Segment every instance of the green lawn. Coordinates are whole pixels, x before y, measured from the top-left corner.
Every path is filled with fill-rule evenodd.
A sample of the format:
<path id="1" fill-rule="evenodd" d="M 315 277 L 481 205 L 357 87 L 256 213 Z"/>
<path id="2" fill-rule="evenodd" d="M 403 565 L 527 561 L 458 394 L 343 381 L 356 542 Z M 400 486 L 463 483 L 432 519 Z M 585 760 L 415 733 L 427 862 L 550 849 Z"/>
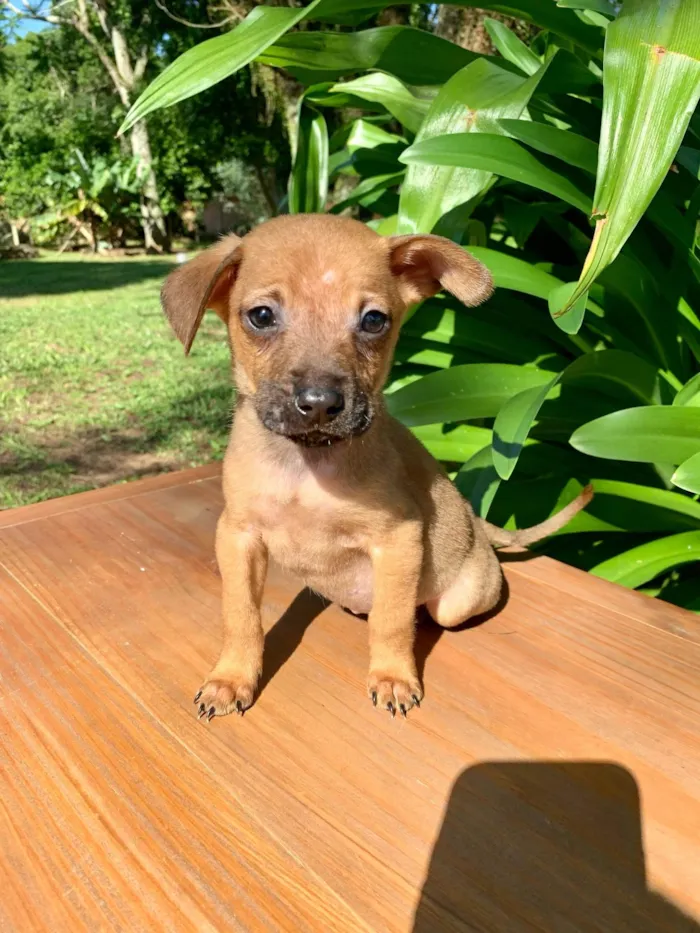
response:
<path id="1" fill-rule="evenodd" d="M 222 455 L 230 422 L 231 402 L 230 367 L 224 327 L 212 313 L 206 316 L 189 359 L 169 330 L 159 306 L 159 287 L 172 265 L 168 260 L 140 257 L 116 259 L 53 255 L 34 260 L 0 262 L 0 507 L 6 508 L 151 474 L 207 462 Z"/>

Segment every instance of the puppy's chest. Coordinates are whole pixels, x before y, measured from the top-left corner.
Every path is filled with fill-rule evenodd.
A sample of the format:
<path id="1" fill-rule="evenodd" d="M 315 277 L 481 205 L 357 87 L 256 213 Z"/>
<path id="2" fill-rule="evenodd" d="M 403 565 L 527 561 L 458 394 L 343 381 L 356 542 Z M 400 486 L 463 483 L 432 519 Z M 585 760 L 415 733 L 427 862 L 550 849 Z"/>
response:
<path id="1" fill-rule="evenodd" d="M 259 529 L 273 557 L 285 566 L 316 566 L 334 561 L 343 551 L 366 548 L 366 538 L 352 501 L 343 496 L 340 492 L 321 484 L 312 473 L 297 479 L 283 476 L 278 481 L 266 485 L 250 505 L 250 521 Z"/>

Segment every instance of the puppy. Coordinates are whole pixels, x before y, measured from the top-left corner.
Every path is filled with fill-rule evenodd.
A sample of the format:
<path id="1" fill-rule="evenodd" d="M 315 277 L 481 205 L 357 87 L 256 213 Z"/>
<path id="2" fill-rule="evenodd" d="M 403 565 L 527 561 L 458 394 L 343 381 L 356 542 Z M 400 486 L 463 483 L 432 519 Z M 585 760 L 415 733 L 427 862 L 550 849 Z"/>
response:
<path id="1" fill-rule="evenodd" d="M 492 280 L 487 269 L 454 242 L 432 235 L 382 237 L 360 222 L 329 215 L 303 215 L 274 218 L 241 239 L 231 235 L 169 275 L 162 290 L 162 307 L 188 353 L 206 308 L 212 308 L 228 325 L 237 395 L 236 414 L 223 468 L 225 508 L 217 526 L 216 551 L 223 584 L 224 640 L 220 658 L 196 697 L 200 718 L 245 711 L 253 703 L 262 668 L 264 638 L 260 610 L 269 557 L 319 594 L 357 614 L 368 613 L 370 658 L 367 688 L 373 704 L 404 715 L 423 698 L 413 651 L 416 608 L 423 604 L 437 623 L 449 629 L 496 606 L 502 590 L 502 573 L 492 545 L 527 545 L 559 529 L 590 500 L 590 489 L 552 518 L 531 529 L 509 533 L 478 519 L 441 467 L 408 430 L 387 413 L 382 394 L 405 310 L 443 288 L 467 305 L 478 305 L 492 294 Z"/>

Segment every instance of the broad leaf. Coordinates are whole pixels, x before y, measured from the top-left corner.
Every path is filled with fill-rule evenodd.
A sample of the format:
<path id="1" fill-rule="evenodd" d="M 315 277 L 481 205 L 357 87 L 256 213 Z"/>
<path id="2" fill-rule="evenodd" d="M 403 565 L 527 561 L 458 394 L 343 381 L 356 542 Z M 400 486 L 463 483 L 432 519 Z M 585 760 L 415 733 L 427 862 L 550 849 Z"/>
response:
<path id="1" fill-rule="evenodd" d="M 682 463 L 674 473 L 671 479 L 676 486 L 692 493 L 700 495 L 700 451 Z"/>
<path id="2" fill-rule="evenodd" d="M 234 30 L 207 40 L 187 50 L 155 78 L 130 109 L 119 131 L 121 135 L 154 110 L 171 106 L 216 84 L 251 62 L 298 22 L 312 13 L 322 0 L 313 0 L 307 8 L 290 8 L 259 6 L 253 9 Z"/>
<path id="3" fill-rule="evenodd" d="M 673 405 L 700 407 L 700 373 L 696 373 L 679 391 L 673 401 Z"/>
<path id="4" fill-rule="evenodd" d="M 547 300 L 554 289 L 564 286 L 559 279 L 544 270 L 532 265 L 521 259 L 489 248 L 471 247 L 470 252 L 478 259 L 485 264 L 492 274 L 497 289 L 510 289 Z M 573 331 L 564 330 L 581 349 L 589 350 L 593 348 Z M 589 298 L 585 307 L 599 318 L 603 316 L 603 310 Z"/>
<path id="5" fill-rule="evenodd" d="M 581 452 L 592 456 L 618 460 L 654 463 L 658 462 L 680 464 L 700 451 L 700 408 L 676 406 L 649 406 L 621 410 L 587 423 L 575 431 L 570 440 L 571 445 Z"/>
<path id="6" fill-rule="evenodd" d="M 597 144 L 585 137 L 549 124 L 523 120 L 502 119 L 498 123 L 507 133 L 542 153 L 556 157 L 571 165 L 582 169 L 592 174 L 596 172 L 598 149 Z"/>
<path id="7" fill-rule="evenodd" d="M 438 136 L 418 141 L 404 152 L 400 160 L 407 164 L 435 165 L 478 170 L 488 179 L 489 172 L 544 190 L 589 214 L 591 205 L 590 198 L 565 176 L 552 170 L 514 140 L 499 134 L 472 132 Z"/>
<path id="8" fill-rule="evenodd" d="M 272 45 L 258 59 L 269 65 L 286 69 L 305 84 L 334 80 L 343 76 L 373 69 L 393 75 L 404 83 L 415 85 L 441 85 L 462 68 L 481 56 L 423 30 L 400 26 L 390 26 L 349 33 L 303 31 L 287 34 Z"/>
<path id="9" fill-rule="evenodd" d="M 550 391 L 560 379 L 559 375 L 541 385 L 533 386 L 508 399 L 498 413 L 494 424 L 493 435 L 493 464 L 500 478 L 506 480 L 512 475 L 531 426 Z"/>
<path id="10" fill-rule="evenodd" d="M 568 300 L 569 305 L 588 289 L 604 268 L 613 261 L 641 218 L 664 179 L 682 140 L 700 96 L 700 0 L 625 0 L 622 11 L 606 32 L 604 67 L 604 104 L 596 188 L 593 213 L 596 220 L 596 231 L 580 277 L 578 288 Z"/>
<path id="11" fill-rule="evenodd" d="M 564 9 L 572 9 L 593 11 L 604 15 L 613 18 L 618 14 L 615 5 L 605 0 L 557 0 L 557 6 Z"/>
<path id="12" fill-rule="evenodd" d="M 508 16 L 524 19 L 567 39 L 592 53 L 598 53 L 600 45 L 600 30 L 584 24 L 571 10 L 560 9 L 552 0 L 505 0 L 458 0 L 450 5 L 477 8 L 502 13 Z M 323 0 L 321 5 L 310 18 L 330 22 L 341 22 L 351 24 L 363 22 L 376 12 L 392 4 L 391 0 Z"/>
<path id="13" fill-rule="evenodd" d="M 465 498 L 469 500 L 476 514 L 485 519 L 501 482 L 493 464 L 491 445 L 487 445 L 467 460 L 456 475 L 454 483 Z"/>
<path id="14" fill-rule="evenodd" d="M 442 87 L 416 137 L 417 144 L 437 136 L 456 133 L 501 132 L 496 121 L 503 117 L 520 117 L 545 70 L 545 65 L 532 78 L 524 79 L 482 58 L 461 70 Z M 411 165 L 401 190 L 398 233 L 430 233 L 440 218 L 458 208 L 468 211 L 470 205 L 489 185 L 494 175 L 489 171 L 427 165 Z"/>
<path id="15" fill-rule="evenodd" d="M 670 536 L 636 547 L 599 564 L 590 571 L 595 575 L 632 588 L 641 586 L 669 569 L 683 564 L 700 560 L 700 531 L 691 531 Z"/>
<path id="16" fill-rule="evenodd" d="M 296 150 L 293 168 L 290 176 L 288 197 L 290 213 L 315 213 L 324 211 L 328 190 L 328 153 L 329 145 L 326 121 L 323 115 L 306 106 L 302 98 L 299 110 Z"/>
<path id="17" fill-rule="evenodd" d="M 491 431 L 485 428 L 469 425 L 445 426 L 441 424 L 414 427 L 411 432 L 419 439 L 435 458 L 443 462 L 449 462 L 462 464 L 491 442 Z"/>
<path id="18" fill-rule="evenodd" d="M 538 70 L 542 63 L 530 48 L 517 37 L 513 31 L 502 22 L 486 17 L 484 21 L 484 25 L 497 51 L 508 61 L 515 65 L 527 75 L 532 75 Z"/>
<path id="19" fill-rule="evenodd" d="M 348 94 L 353 97 L 383 106 L 404 126 L 412 132 L 416 133 L 428 111 L 435 94 L 434 90 L 410 88 L 391 75 L 378 73 L 371 73 L 353 80 L 333 85 L 330 89 L 330 93 Z"/>
<path id="20" fill-rule="evenodd" d="M 430 375 L 386 397 L 390 413 L 408 426 L 460 421 L 495 416 L 503 404 L 512 396 L 525 389 L 549 381 L 550 375 L 539 370 L 505 364 L 468 364 Z"/>
<path id="21" fill-rule="evenodd" d="M 559 383 L 579 386 L 603 394 L 611 394 L 626 401 L 635 397 L 643 403 L 648 403 L 658 400 L 659 390 L 658 372 L 651 365 L 629 353 L 613 350 L 603 350 L 584 354 L 546 384 L 526 389 L 506 402 L 497 415 L 494 426 L 493 453 L 493 463 L 498 474 L 503 479 L 509 479 L 514 470 L 526 439 L 537 416 L 549 393 Z"/>

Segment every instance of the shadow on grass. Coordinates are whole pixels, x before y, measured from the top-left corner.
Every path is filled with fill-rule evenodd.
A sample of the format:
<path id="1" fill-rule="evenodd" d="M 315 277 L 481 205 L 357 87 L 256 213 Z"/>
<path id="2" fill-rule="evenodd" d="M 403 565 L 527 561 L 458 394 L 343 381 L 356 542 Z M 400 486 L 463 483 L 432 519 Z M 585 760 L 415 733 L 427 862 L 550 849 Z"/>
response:
<path id="1" fill-rule="evenodd" d="M 13 260 L 0 262 L 0 299 L 23 297 L 35 295 L 55 295 L 86 291 L 109 290 L 150 280 L 164 278 L 173 267 L 173 262 L 163 259 L 125 261 L 73 260 L 51 261 Z"/>
<path id="2" fill-rule="evenodd" d="M 16 445 L 6 444 L 4 452 L 0 453 L 0 478 L 4 478 L 13 493 L 13 501 L 36 501 L 62 494 L 69 489 L 97 487 L 181 468 L 216 459 L 222 451 L 230 427 L 233 398 L 230 384 L 222 383 L 184 395 L 176 401 L 154 406 L 143 405 L 134 409 L 127 424 L 113 427 L 82 427 L 78 430 L 46 431 L 27 438 L 15 427 Z M 183 445 L 183 432 L 196 432 L 198 439 Z"/>

